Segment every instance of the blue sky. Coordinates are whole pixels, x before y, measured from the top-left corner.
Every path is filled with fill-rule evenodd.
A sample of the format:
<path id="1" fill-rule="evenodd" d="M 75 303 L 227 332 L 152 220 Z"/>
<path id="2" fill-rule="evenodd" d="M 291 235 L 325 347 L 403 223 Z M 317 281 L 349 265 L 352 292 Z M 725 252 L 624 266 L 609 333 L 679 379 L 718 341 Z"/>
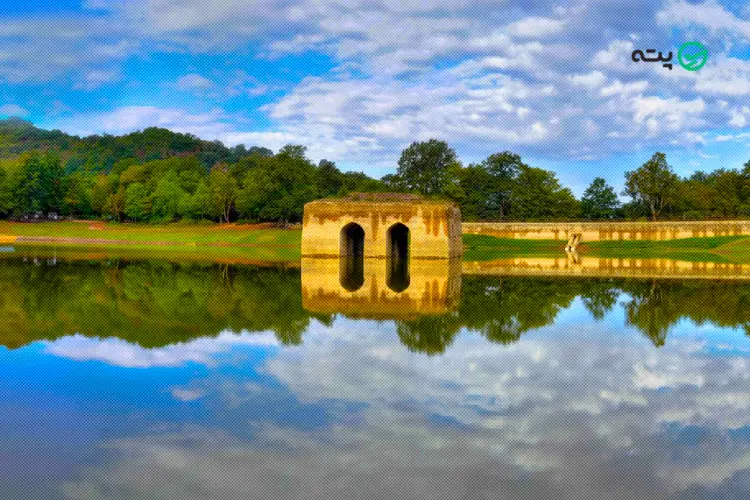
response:
<path id="1" fill-rule="evenodd" d="M 262 145 L 276 149 L 289 142 L 306 144 L 311 158 L 335 160 L 339 166 L 379 176 L 393 171 L 400 151 L 413 140 L 446 139 L 466 164 L 505 149 L 519 152 L 532 164 L 553 170 L 579 195 L 594 176 L 601 175 L 621 187 L 623 172 L 641 165 L 654 151 L 664 151 L 677 173 L 739 167 L 750 158 L 750 3 L 729 1 L 641 0 L 538 2 L 475 0 L 272 0 L 207 2 L 195 0 L 36 1 L 5 0 L 0 8 L 0 115 L 19 115 L 37 124 L 78 134 L 126 132 L 155 125 L 233 144 Z M 630 60 L 633 49 L 675 51 L 684 41 L 700 40 L 711 51 L 707 65 L 697 72 Z"/>

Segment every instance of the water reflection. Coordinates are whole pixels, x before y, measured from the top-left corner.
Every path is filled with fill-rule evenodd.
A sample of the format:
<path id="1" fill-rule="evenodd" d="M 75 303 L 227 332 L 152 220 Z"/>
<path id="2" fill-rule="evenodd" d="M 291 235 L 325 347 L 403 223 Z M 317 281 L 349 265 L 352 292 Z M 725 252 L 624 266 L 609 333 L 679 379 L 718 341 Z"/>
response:
<path id="1" fill-rule="evenodd" d="M 360 289 L 364 283 L 364 256 L 360 255 L 344 255 L 339 260 L 339 281 L 342 288 L 349 292 L 354 292 Z"/>
<path id="2" fill-rule="evenodd" d="M 410 281 L 409 258 L 397 258 L 387 258 L 386 281 L 388 288 L 397 293 L 405 291 L 410 286 Z"/>
<path id="3" fill-rule="evenodd" d="M 414 260 L 411 284 L 401 293 L 387 287 L 383 260 L 365 272 L 365 286 L 351 293 L 338 282 L 338 262 L 307 261 L 298 269 L 118 260 L 90 261 L 0 259 L 0 339 L 14 350 L 0 349 L 0 442 L 5 465 L 0 472 L 0 498 L 534 498 L 746 498 L 750 492 L 750 338 L 750 286 L 742 281 L 599 277 L 461 275 L 450 264 L 422 267 Z"/>
<path id="4" fill-rule="evenodd" d="M 579 300 L 592 319 L 600 320 L 619 311 L 624 325 L 642 332 L 657 346 L 663 346 L 671 330 L 685 318 L 697 325 L 738 328 L 750 334 L 750 286 L 740 281 L 463 275 L 458 261 L 412 261 L 409 285 L 401 292 L 390 285 L 387 260 L 367 259 L 362 263 L 362 286 L 351 292 L 339 279 L 340 269 L 338 259 L 303 259 L 301 270 L 210 264 L 179 264 L 161 261 L 85 261 L 57 260 L 30 257 L 0 259 L 0 316 L 0 344 L 14 349 L 39 339 L 53 339 L 74 334 L 101 338 L 114 337 L 145 347 L 157 347 L 202 337 L 213 337 L 225 331 L 273 332 L 283 344 L 301 344 L 313 320 L 330 325 L 337 316 L 393 321 L 402 344 L 411 350 L 433 354 L 443 353 L 461 331 L 476 332 L 493 342 L 504 344 L 516 342 L 525 333 L 554 323 L 559 315 Z"/>
<path id="5" fill-rule="evenodd" d="M 358 288 L 343 286 L 353 280 L 349 275 L 341 278 L 341 273 L 349 271 L 349 267 L 340 267 L 345 259 L 327 259 L 303 258 L 301 270 L 301 288 L 303 307 L 310 311 L 325 314 L 341 313 L 353 317 L 365 317 L 386 319 L 413 318 L 423 315 L 444 314 L 456 308 L 461 294 L 461 262 L 456 260 L 419 260 L 385 259 L 365 259 L 361 261 L 363 280 Z"/>

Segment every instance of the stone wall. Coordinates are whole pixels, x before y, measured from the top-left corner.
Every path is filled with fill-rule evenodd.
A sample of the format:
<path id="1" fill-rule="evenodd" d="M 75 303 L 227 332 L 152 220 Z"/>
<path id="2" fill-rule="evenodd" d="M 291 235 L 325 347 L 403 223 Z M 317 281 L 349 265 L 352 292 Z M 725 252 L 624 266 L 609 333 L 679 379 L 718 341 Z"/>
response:
<path id="1" fill-rule="evenodd" d="M 361 226 L 365 233 L 364 248 L 364 257 L 386 258 L 388 250 L 387 230 L 397 223 L 402 223 L 409 228 L 409 251 L 412 259 L 429 259 L 459 257 L 462 253 L 460 210 L 452 203 L 422 200 L 406 201 L 362 201 L 342 199 L 340 200 L 319 200 L 306 204 L 304 210 L 302 236 L 302 255 L 308 257 L 338 257 L 340 253 L 341 231 L 348 224 L 353 222 Z"/>
<path id="2" fill-rule="evenodd" d="M 466 222 L 462 224 L 463 234 L 484 234 L 503 238 L 568 240 L 573 234 L 581 234 L 583 242 L 606 240 L 664 240 L 697 237 L 740 235 L 750 235 L 750 221 L 671 222 L 590 222 L 572 223 L 568 222 L 528 223 L 510 222 L 506 223 L 486 222 Z"/>

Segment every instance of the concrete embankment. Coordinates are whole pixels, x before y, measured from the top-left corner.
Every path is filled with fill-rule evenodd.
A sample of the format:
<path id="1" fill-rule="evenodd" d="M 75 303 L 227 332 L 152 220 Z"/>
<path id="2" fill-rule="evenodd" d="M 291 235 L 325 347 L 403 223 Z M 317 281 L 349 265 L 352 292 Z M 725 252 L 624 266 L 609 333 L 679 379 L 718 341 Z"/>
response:
<path id="1" fill-rule="evenodd" d="M 667 240 L 699 237 L 732 236 L 750 235 L 750 221 L 686 221 L 680 222 L 670 221 L 668 222 L 556 222 L 534 223 L 508 222 L 463 222 L 462 227 L 463 234 L 476 234 L 493 236 L 499 238 L 553 240 L 568 240 L 575 235 L 580 235 L 582 241 L 631 240 Z"/>

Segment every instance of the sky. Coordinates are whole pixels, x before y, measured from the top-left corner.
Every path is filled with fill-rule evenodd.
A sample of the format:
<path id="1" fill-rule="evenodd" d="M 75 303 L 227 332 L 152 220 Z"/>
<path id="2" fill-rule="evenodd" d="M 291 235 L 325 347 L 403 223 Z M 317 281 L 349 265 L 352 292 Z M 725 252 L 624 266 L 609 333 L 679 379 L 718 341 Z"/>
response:
<path id="1" fill-rule="evenodd" d="M 39 126 L 81 135 L 96 133 L 122 134 L 154 125 L 228 143 L 265 146 L 275 150 L 288 143 L 305 144 L 312 160 L 330 159 L 346 170 L 359 170 L 378 177 L 394 171 L 401 150 L 415 140 L 440 139 L 448 142 L 466 165 L 497 151 L 519 152 L 529 164 L 556 171 L 561 181 L 579 195 L 594 177 L 601 176 L 620 188 L 624 172 L 638 167 L 657 151 L 663 151 L 677 173 L 740 167 L 750 159 L 750 3 L 739 1 L 640 0 L 529 2 L 513 0 L 220 0 L 78 0 L 4 0 L 0 6 L 0 116 L 21 116 Z M 708 63 L 698 71 L 688 71 L 676 64 L 678 46 L 697 40 L 709 49 Z M 674 52 L 674 69 L 630 58 L 634 50 Z"/>

